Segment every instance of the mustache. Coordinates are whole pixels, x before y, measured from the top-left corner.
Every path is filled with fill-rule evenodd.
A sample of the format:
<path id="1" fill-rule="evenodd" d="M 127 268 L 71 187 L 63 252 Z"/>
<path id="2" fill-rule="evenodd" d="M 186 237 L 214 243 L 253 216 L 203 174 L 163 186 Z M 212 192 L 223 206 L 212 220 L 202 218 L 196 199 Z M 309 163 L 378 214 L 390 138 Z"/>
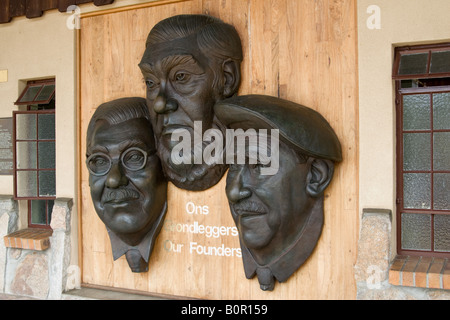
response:
<path id="1" fill-rule="evenodd" d="M 104 203 L 113 202 L 120 202 L 134 200 L 138 199 L 140 196 L 138 192 L 132 189 L 126 188 L 119 188 L 121 189 L 106 190 L 104 194 L 103 201 Z"/>
<path id="2" fill-rule="evenodd" d="M 236 213 L 240 215 L 243 214 L 248 213 L 252 213 L 263 214 L 268 213 L 266 209 L 263 205 L 258 202 L 252 201 L 243 201 L 236 204 L 232 205 L 233 208 Z"/>

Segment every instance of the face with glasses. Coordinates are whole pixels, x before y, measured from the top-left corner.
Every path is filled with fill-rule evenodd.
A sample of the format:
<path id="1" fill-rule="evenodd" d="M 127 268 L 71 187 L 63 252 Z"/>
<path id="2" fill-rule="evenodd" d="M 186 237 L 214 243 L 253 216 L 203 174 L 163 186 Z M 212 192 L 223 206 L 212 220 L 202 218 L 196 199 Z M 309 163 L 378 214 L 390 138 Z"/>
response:
<path id="1" fill-rule="evenodd" d="M 163 176 L 160 162 L 155 153 L 154 138 L 148 129 L 149 123 L 145 118 L 136 118 L 117 124 L 110 124 L 103 120 L 97 121 L 88 143 L 86 164 L 90 174 L 89 179 L 92 199 L 97 213 L 108 228 L 118 235 L 123 235 L 129 244 L 136 245 L 146 235 L 160 215 L 166 202 L 166 190 L 167 184 Z"/>
<path id="2" fill-rule="evenodd" d="M 138 171 L 144 168 L 147 162 L 147 152 L 137 147 L 131 147 L 123 152 L 120 157 L 120 162 L 123 167 L 128 171 Z M 113 163 L 113 159 L 109 155 L 105 153 L 99 152 L 100 153 L 95 153 L 88 157 L 86 163 L 89 171 L 91 175 L 98 176 L 103 176 L 108 174 L 111 169 Z"/>

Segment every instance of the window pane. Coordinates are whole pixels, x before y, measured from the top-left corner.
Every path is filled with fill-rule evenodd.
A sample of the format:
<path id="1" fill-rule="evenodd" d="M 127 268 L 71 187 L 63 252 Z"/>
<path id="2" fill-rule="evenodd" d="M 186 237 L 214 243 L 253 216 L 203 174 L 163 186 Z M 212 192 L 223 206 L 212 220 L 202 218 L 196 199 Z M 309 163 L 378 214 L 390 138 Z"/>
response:
<path id="1" fill-rule="evenodd" d="M 404 136 L 404 171 L 419 170 L 431 170 L 431 134 L 427 133 L 405 133 Z"/>
<path id="2" fill-rule="evenodd" d="M 55 90 L 55 86 L 54 84 L 50 84 L 48 85 L 44 85 L 43 89 L 42 90 L 36 98 L 35 101 L 45 101 L 50 99 L 53 94 L 53 93 Z"/>
<path id="3" fill-rule="evenodd" d="M 450 210 L 450 174 L 439 173 L 434 175 L 434 206 L 433 204 L 435 210 Z"/>
<path id="4" fill-rule="evenodd" d="M 434 227 L 435 232 L 434 237 L 434 249 L 437 251 L 450 252 L 450 215 L 434 215 Z"/>
<path id="5" fill-rule="evenodd" d="M 400 61 L 399 71 L 399 75 L 425 74 L 427 73 L 428 53 L 417 53 L 419 54 L 414 54 L 402 55 Z"/>
<path id="6" fill-rule="evenodd" d="M 16 135 L 17 139 L 22 140 L 35 140 L 36 138 L 36 114 L 17 114 L 16 117 Z"/>
<path id="7" fill-rule="evenodd" d="M 46 218 L 47 214 L 46 207 L 46 201 L 44 200 L 32 200 L 31 203 L 31 224 L 46 225 Z"/>
<path id="8" fill-rule="evenodd" d="M 55 139 L 55 114 L 41 114 L 39 115 L 38 116 L 38 138 L 40 139 L 51 140 Z"/>
<path id="9" fill-rule="evenodd" d="M 35 171 L 18 171 L 17 174 L 17 196 L 20 197 L 36 197 L 37 195 L 37 172 Z"/>
<path id="10" fill-rule="evenodd" d="M 40 171 L 39 174 L 39 196 L 42 197 L 47 197 L 56 196 L 55 179 L 55 171 Z"/>
<path id="11" fill-rule="evenodd" d="M 41 88 L 42 88 L 42 85 L 38 85 L 34 86 L 30 86 L 22 97 L 19 102 L 28 102 L 33 101 L 36 96 Z"/>
<path id="12" fill-rule="evenodd" d="M 16 143 L 16 163 L 17 169 L 37 169 L 37 149 L 36 142 L 30 142 L 26 141 L 20 142 L 20 141 Z"/>
<path id="13" fill-rule="evenodd" d="M 413 209 L 431 209 L 431 175 L 422 173 L 412 173 L 410 174 L 404 174 L 404 208 Z"/>
<path id="14" fill-rule="evenodd" d="M 435 132 L 433 140 L 434 140 L 433 154 L 434 160 L 433 159 L 434 165 L 434 170 L 450 170 L 450 132 Z"/>
<path id="15" fill-rule="evenodd" d="M 55 143 L 52 141 L 48 142 L 39 142 L 39 169 L 54 169 L 55 167 Z"/>
<path id="16" fill-rule="evenodd" d="M 431 215 L 419 214 L 407 214 L 403 213 L 401 217 L 401 233 L 402 249 L 413 250 L 418 250 L 431 251 Z"/>
<path id="17" fill-rule="evenodd" d="M 433 73 L 437 73 L 450 72 L 450 51 L 441 51 L 439 52 L 434 52 L 432 53 L 431 62 L 430 72 Z"/>
<path id="18" fill-rule="evenodd" d="M 407 95 L 403 96 L 403 122 L 404 130 L 431 130 L 431 120 L 430 116 L 431 112 L 431 99 L 429 94 L 420 94 L 416 95 Z"/>
<path id="19" fill-rule="evenodd" d="M 442 93 L 438 94 L 433 94 L 433 108 L 434 128 L 435 130 L 446 129 L 450 129 L 450 93 Z"/>

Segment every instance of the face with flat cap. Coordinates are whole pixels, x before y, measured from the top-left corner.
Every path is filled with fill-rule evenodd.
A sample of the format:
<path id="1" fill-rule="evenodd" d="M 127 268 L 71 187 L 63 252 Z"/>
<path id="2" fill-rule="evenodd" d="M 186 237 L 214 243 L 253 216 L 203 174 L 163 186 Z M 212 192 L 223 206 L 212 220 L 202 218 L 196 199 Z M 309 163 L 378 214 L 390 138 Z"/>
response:
<path id="1" fill-rule="evenodd" d="M 243 244 L 252 251 L 260 264 L 264 265 L 280 255 L 293 241 L 297 239 L 302 230 L 311 208 L 315 200 L 307 191 L 311 167 L 311 160 L 306 160 L 294 152 L 284 143 L 280 141 L 279 152 L 279 171 L 273 175 L 261 175 L 261 165 L 251 165 L 247 164 L 231 165 L 227 177 L 226 192 L 230 205 L 231 213 L 240 233 Z"/>
<path id="2" fill-rule="evenodd" d="M 239 164 L 231 165 L 227 177 L 226 192 L 230 205 L 232 216 L 241 234 L 244 244 L 249 248 L 271 252 L 276 256 L 282 249 L 282 243 L 288 241 L 287 237 L 294 237 L 304 222 L 306 215 L 311 204 L 311 199 L 306 194 L 306 181 L 309 164 L 299 157 L 282 142 L 279 149 L 280 161 L 278 173 L 271 175 L 261 175 L 262 165 Z"/>
<path id="3" fill-rule="evenodd" d="M 229 201 L 231 213 L 239 231 L 241 244 L 249 249 L 254 260 L 261 266 L 268 265 L 284 255 L 300 242 L 302 247 L 314 248 L 321 229 L 310 228 L 312 221 L 319 221 L 315 218 L 323 215 L 323 195 L 333 176 L 334 170 L 334 158 L 338 161 L 341 157 L 339 141 L 326 120 L 313 110 L 291 102 L 273 97 L 256 95 L 236 97 L 222 101 L 215 106 L 215 111 L 218 117 L 228 128 L 236 130 L 278 130 L 280 139 L 267 141 L 269 153 L 278 153 L 278 170 L 271 174 L 262 174 L 263 166 L 250 161 L 252 157 L 250 142 L 246 146 L 245 152 L 248 158 L 244 163 L 235 160 L 227 175 L 226 194 Z M 262 143 L 258 140 L 257 149 L 261 150 Z M 263 160 L 256 163 L 266 163 L 265 168 L 271 165 Z M 319 233 L 301 238 L 311 232 Z M 240 152 L 235 152 L 238 158 Z"/>

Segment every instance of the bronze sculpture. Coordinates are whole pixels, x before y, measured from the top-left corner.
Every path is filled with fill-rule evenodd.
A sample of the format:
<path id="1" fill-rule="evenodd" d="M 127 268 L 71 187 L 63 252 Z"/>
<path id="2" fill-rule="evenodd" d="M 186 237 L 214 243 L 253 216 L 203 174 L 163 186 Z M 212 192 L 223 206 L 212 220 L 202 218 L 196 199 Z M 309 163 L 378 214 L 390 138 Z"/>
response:
<path id="1" fill-rule="evenodd" d="M 227 168 L 222 160 L 212 164 L 208 164 L 192 155 L 185 155 L 188 161 L 176 163 L 172 160 L 171 153 L 178 141 L 172 141 L 172 135 L 175 130 L 187 130 L 194 138 L 194 123 L 201 123 L 200 136 L 207 130 L 213 128 L 223 131 L 223 127 L 217 120 L 213 112 L 214 103 L 237 94 L 240 83 L 240 66 L 242 59 L 242 49 L 239 36 L 234 27 L 215 18 L 205 15 L 178 15 L 159 22 L 149 33 L 144 54 L 139 65 L 147 85 L 147 101 L 157 142 L 157 149 L 167 178 L 179 188 L 194 191 L 203 191 L 213 186 L 221 179 Z M 204 149 L 208 143 L 203 141 L 196 146 L 192 138 L 192 150 L 199 148 Z"/>
<path id="2" fill-rule="evenodd" d="M 238 229 L 246 277 L 250 279 L 257 275 L 262 290 L 274 290 L 275 278 L 280 282 L 284 282 L 303 264 L 313 251 L 320 236 L 323 224 L 323 209 L 324 191 L 331 181 L 334 171 L 334 163 L 343 160 L 339 141 L 335 133 L 326 120 L 316 111 L 292 102 L 268 96 L 250 95 L 230 98 L 216 104 L 215 111 L 219 120 L 229 128 L 246 130 L 251 129 L 279 130 L 279 146 L 271 145 L 271 151 L 279 149 L 279 167 L 276 173 L 265 176 L 261 174 L 261 163 L 253 164 L 231 164 L 227 178 L 226 191 L 232 215 Z M 246 153 L 250 152 L 248 147 Z"/>
<path id="3" fill-rule="evenodd" d="M 242 61 L 242 49 L 239 36 L 233 27 L 215 18 L 204 15 L 180 15 L 163 20 L 152 29 L 147 39 L 145 52 L 139 65 L 147 86 L 146 98 L 124 98 L 101 104 L 91 119 L 87 135 L 87 162 L 91 194 L 97 214 L 107 227 L 115 260 L 124 254 L 133 273 L 148 271 L 148 261 L 163 223 L 167 208 L 167 179 L 180 188 L 193 191 L 202 191 L 216 185 L 228 169 L 226 192 L 232 215 L 238 229 L 245 275 L 249 279 L 257 275 L 261 290 L 274 290 L 275 280 L 285 282 L 311 255 L 322 233 L 324 192 L 332 180 L 335 163 L 342 161 L 342 152 L 338 138 L 328 122 L 316 111 L 292 102 L 273 97 L 260 95 L 236 96 L 240 83 L 240 65 Z M 194 154 L 187 154 L 188 162 L 176 163 L 173 159 L 173 153 L 179 141 L 173 138 L 177 130 L 184 130 L 195 138 L 197 123 L 201 124 L 201 137 L 211 128 L 228 137 L 228 130 L 275 130 L 280 140 L 271 140 L 263 151 L 271 151 L 270 161 L 278 160 L 276 166 L 268 168 L 267 163 L 239 162 L 233 150 L 224 149 L 223 160 L 211 164 L 199 161 Z M 240 154 L 250 160 L 252 149 L 262 150 L 258 137 L 258 145 L 246 146 Z M 189 142 L 193 149 L 207 149 L 210 145 L 202 139 L 198 146 L 193 138 Z M 230 154 L 234 162 L 229 162 Z"/>
<path id="4" fill-rule="evenodd" d="M 157 157 L 154 138 L 145 99 L 141 98 L 122 98 L 102 104 L 98 107 L 89 124 L 87 134 L 86 164 L 89 171 L 89 182 L 91 195 L 96 212 L 106 227 L 111 241 L 114 261 L 125 254 L 128 264 L 133 272 L 148 272 L 148 263 L 154 244 L 163 224 L 167 209 L 167 182 L 163 174 L 159 158 Z"/>

